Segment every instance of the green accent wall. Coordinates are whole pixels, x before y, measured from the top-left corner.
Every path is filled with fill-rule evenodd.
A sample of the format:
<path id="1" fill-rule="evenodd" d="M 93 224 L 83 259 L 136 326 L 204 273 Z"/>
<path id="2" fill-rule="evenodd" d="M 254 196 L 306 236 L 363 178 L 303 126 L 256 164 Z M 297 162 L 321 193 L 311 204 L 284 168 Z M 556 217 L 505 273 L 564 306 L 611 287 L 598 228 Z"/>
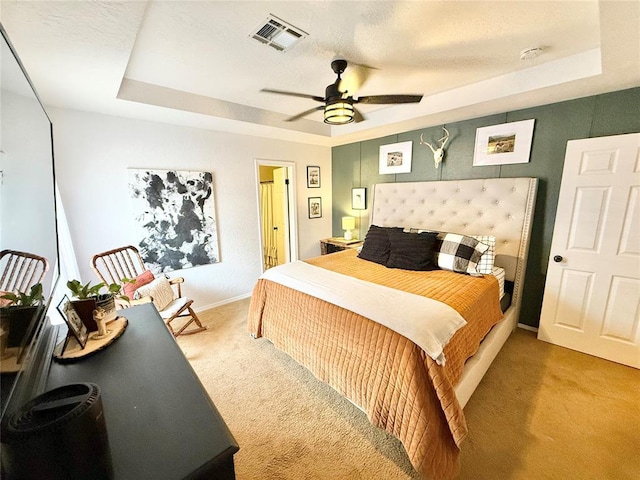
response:
<path id="1" fill-rule="evenodd" d="M 566 145 L 569 140 L 640 132 L 640 87 L 626 90 L 462 121 L 444 125 L 450 133 L 443 163 L 435 170 L 431 151 L 420 143 L 420 134 L 432 144 L 443 136 L 442 125 L 340 146 L 332 148 L 332 166 L 333 236 L 342 236 L 341 217 L 349 214 L 358 218 L 358 238 L 364 238 L 368 229 L 369 210 L 351 210 L 351 187 L 366 187 L 368 198 L 373 184 L 379 183 L 502 177 L 537 177 L 539 181 L 532 236 L 525 280 L 523 300 L 520 322 L 538 328 L 548 261 L 563 167 Z M 517 121 L 535 118 L 534 132 L 529 164 L 472 167 L 476 128 Z M 378 154 L 380 145 L 413 140 L 412 173 L 378 175 Z M 367 208 L 371 204 L 367 197 Z"/>

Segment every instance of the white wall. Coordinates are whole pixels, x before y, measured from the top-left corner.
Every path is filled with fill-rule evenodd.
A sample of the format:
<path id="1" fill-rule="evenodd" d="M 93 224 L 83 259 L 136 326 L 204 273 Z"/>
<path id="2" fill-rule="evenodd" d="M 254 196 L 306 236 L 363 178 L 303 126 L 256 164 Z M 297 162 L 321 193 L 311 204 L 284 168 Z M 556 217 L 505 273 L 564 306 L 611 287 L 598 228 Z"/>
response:
<path id="1" fill-rule="evenodd" d="M 133 235 L 133 219 L 129 207 L 128 168 L 143 168 L 212 171 L 214 178 L 216 211 L 221 263 L 186 269 L 171 274 L 185 277 L 186 294 L 193 299 L 198 310 L 248 296 L 261 272 L 261 260 L 255 158 L 296 162 L 296 196 L 299 243 L 299 257 L 303 259 L 320 254 L 319 239 L 331 236 L 331 148 L 241 135 L 224 133 L 85 112 L 47 107 L 53 123 L 56 174 L 83 282 L 98 280 L 89 265 L 92 254 L 129 244 L 137 245 L 137 240 Z M 306 189 L 306 165 L 320 165 L 322 175 L 322 189 Z M 307 196 L 323 197 L 323 218 L 309 220 L 307 210 Z"/>

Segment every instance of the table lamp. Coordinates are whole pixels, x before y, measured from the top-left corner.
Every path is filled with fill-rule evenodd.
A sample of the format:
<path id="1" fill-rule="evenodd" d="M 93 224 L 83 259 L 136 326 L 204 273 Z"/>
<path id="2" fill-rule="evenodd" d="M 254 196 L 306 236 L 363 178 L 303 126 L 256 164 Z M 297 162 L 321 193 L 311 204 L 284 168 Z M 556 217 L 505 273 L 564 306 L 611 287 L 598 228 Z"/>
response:
<path id="1" fill-rule="evenodd" d="M 346 216 L 342 218 L 342 229 L 345 231 L 344 236 L 345 240 L 349 240 L 353 239 L 352 231 L 355 227 L 355 217 Z"/>

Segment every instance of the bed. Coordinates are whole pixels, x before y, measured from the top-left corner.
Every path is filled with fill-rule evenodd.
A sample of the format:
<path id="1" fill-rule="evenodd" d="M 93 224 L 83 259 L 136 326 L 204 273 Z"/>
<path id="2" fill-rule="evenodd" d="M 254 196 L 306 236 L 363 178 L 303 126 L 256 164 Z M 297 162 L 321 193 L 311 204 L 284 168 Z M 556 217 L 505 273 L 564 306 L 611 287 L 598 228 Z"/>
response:
<path id="1" fill-rule="evenodd" d="M 537 185 L 535 178 L 503 178 L 447 181 L 374 184 L 370 218 L 371 228 L 392 229 L 397 226 L 404 232 L 446 232 L 468 235 L 495 237 L 495 266 L 500 267 L 510 299 L 507 309 L 500 302 L 500 281 L 493 275 L 465 275 L 446 270 L 417 271 L 392 268 L 359 258 L 357 250 L 347 250 L 268 270 L 256 283 L 249 308 L 248 329 L 253 336 L 266 338 L 364 411 L 372 423 L 394 435 L 401 441 L 414 468 L 426 478 L 443 479 L 455 477 L 459 469 L 459 448 L 467 432 L 463 408 L 518 321 Z M 416 324 L 436 324 L 436 332 L 417 332 Z"/>

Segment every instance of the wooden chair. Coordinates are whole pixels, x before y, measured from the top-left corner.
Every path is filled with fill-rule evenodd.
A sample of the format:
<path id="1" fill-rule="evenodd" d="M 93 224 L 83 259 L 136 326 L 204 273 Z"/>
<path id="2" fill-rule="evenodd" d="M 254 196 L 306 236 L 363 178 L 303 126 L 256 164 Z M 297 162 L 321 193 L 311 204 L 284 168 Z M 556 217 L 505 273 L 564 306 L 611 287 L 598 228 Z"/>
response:
<path id="1" fill-rule="evenodd" d="M 123 285 L 123 278 L 134 279 L 147 270 L 137 248 L 133 246 L 125 246 L 94 255 L 91 261 L 91 267 L 102 282 L 108 285 L 115 283 Z M 190 334 L 200 332 L 206 329 L 201 323 L 192 307 L 193 300 L 183 297 L 181 285 L 184 281 L 183 277 L 169 278 L 169 282 L 177 292 L 172 301 L 159 312 L 172 334 L 176 337 L 181 334 Z M 152 301 L 152 297 L 144 297 L 139 299 L 131 299 L 129 303 L 123 300 L 118 301 L 119 308 L 123 308 Z M 191 317 L 175 332 L 170 322 L 178 318 L 186 318 Z M 192 328 L 187 331 L 184 330 L 194 322 L 198 328 Z"/>
<path id="2" fill-rule="evenodd" d="M 48 261 L 43 257 L 29 253 L 12 250 L 3 250 L 0 254 L 0 269 L 2 272 L 0 279 L 0 291 L 5 292 L 19 292 L 28 293 L 32 286 L 43 281 L 49 267 Z"/>

